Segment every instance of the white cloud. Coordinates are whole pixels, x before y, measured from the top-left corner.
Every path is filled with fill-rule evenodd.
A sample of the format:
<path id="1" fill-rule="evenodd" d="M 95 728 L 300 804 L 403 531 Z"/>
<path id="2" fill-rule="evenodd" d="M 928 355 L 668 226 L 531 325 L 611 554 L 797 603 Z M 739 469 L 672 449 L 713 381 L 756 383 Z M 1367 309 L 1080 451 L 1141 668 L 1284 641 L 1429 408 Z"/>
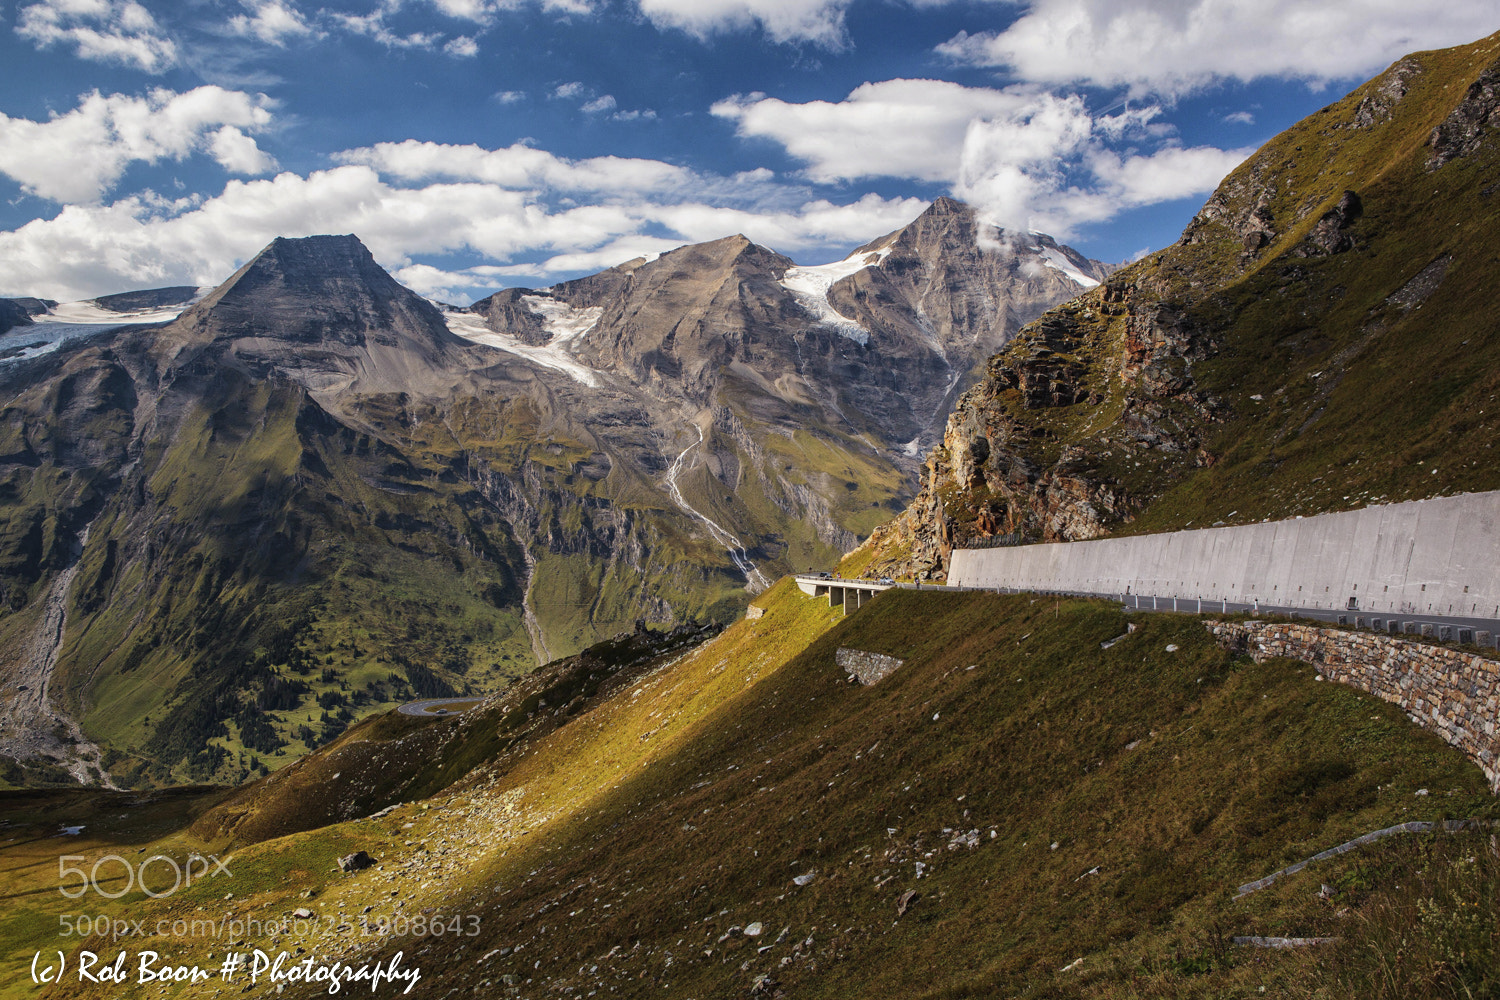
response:
<path id="1" fill-rule="evenodd" d="M 883 176 L 948 184 L 955 194 L 976 204 L 989 221 L 1013 229 L 1035 228 L 1062 238 L 1088 223 L 1104 221 L 1129 208 L 1204 193 L 1248 153 L 1204 147 L 1183 150 L 1172 142 L 1172 129 L 1155 121 L 1161 109 L 1151 105 L 1126 109 L 1114 115 L 1094 116 L 1078 95 L 1060 95 L 1026 85 L 988 90 L 935 80 L 892 80 L 861 85 L 842 102 L 789 103 L 757 94 L 735 97 L 712 106 L 713 114 L 735 121 L 739 136 L 772 139 L 806 164 L 805 175 L 819 183 L 834 183 Z M 1121 144 L 1144 145 L 1148 151 L 1115 152 Z"/>
<path id="2" fill-rule="evenodd" d="M 514 10 L 528 5 L 525 0 L 431 0 L 432 5 L 442 13 L 452 18 L 470 21 L 479 24 L 489 24 L 501 11 Z M 599 4 L 594 0 L 534 0 L 533 4 L 549 12 L 565 14 L 579 14 L 593 12 Z"/>
<path id="3" fill-rule="evenodd" d="M 759 25 L 771 39 L 779 42 L 808 41 L 832 48 L 841 48 L 845 41 L 844 10 L 853 0 L 639 0 L 642 12 L 658 26 L 678 28 L 702 39 L 715 32 L 744 29 Z"/>
<path id="4" fill-rule="evenodd" d="M 400 9 L 402 0 L 381 0 L 380 4 L 368 15 L 357 15 L 335 12 L 324 12 L 331 20 L 352 33 L 367 36 L 390 49 L 431 49 L 445 37 L 441 33 L 425 32 L 415 32 L 401 34 L 391 30 L 386 23 L 386 18 Z"/>
<path id="5" fill-rule="evenodd" d="M 911 220 L 926 204 L 918 199 L 883 199 L 872 194 L 846 206 L 811 198 L 803 188 L 786 186 L 764 169 L 728 177 L 700 174 L 659 162 L 607 157 L 573 162 L 526 146 L 495 150 L 408 142 L 344 153 L 344 165 L 303 176 L 291 173 L 254 181 L 231 180 L 216 198 L 167 200 L 146 192 L 105 205 L 68 205 L 57 215 L 0 234 L 0 269 L 9 291 L 70 299 L 134 287 L 176 283 L 216 284 L 273 238 L 335 232 L 356 232 L 381 262 L 405 275 L 425 293 L 452 301 L 526 275 L 540 279 L 599 269 L 647 252 L 739 232 L 786 253 L 813 252 L 822 261 Z M 442 269 L 442 257 L 460 253 L 493 261 L 480 268 Z"/>
<path id="6" fill-rule="evenodd" d="M 148 10 L 133 0 L 43 0 L 20 8 L 16 33 L 43 48 L 56 44 L 71 45 L 78 57 L 98 61 L 123 63 L 150 73 L 160 73 L 177 63 L 176 44 L 164 35 Z"/>
<path id="7" fill-rule="evenodd" d="M 1004 119 L 1027 115 L 1046 95 L 965 86 L 941 80 L 899 79 L 861 85 L 840 102 L 814 101 L 799 105 L 756 94 L 734 96 L 711 106 L 712 114 L 734 121 L 740 136 L 772 139 L 785 147 L 790 154 L 807 163 L 807 175 L 815 181 L 830 182 L 874 176 L 896 176 L 931 181 L 951 181 L 956 178 L 959 154 L 970 122 L 976 119 Z"/>
<path id="8" fill-rule="evenodd" d="M 274 167 L 274 161 L 260 150 L 245 130 L 258 131 L 272 124 L 271 103 L 266 97 L 205 85 L 182 94 L 159 88 L 144 96 L 82 94 L 78 108 L 44 122 L 0 115 L 0 171 L 19 182 L 26 192 L 60 202 L 92 202 L 107 194 L 131 162 L 155 163 L 163 159 L 181 160 L 197 152 L 207 152 L 232 173 L 255 174 Z"/>
<path id="9" fill-rule="evenodd" d="M 605 94 L 582 105 L 579 110 L 589 114 L 600 113 L 616 109 L 617 105 L 616 99 L 611 95 Z"/>
<path id="10" fill-rule="evenodd" d="M 506 90 L 495 93 L 491 98 L 500 104 L 505 105 L 518 103 L 522 101 L 527 97 L 526 92 L 514 90 Z"/>
<path id="11" fill-rule="evenodd" d="M 583 83 L 578 81 L 571 81 L 558 85 L 552 92 L 553 97 L 559 99 L 573 99 L 585 93 L 587 89 Z"/>
<path id="12" fill-rule="evenodd" d="M 479 49 L 476 39 L 466 36 L 457 36 L 444 45 L 444 51 L 448 54 L 457 58 L 469 58 L 477 56 Z"/>
<path id="13" fill-rule="evenodd" d="M 958 35 L 938 50 L 963 64 L 1006 68 L 1022 81 L 1058 84 L 1076 82 L 1105 87 L 1128 86 L 1134 93 L 1183 94 L 1225 78 L 1247 81 L 1266 76 L 1322 82 L 1367 77 L 1411 50 L 1454 46 L 1489 34 L 1500 21 L 1500 0 L 1467 0 L 1461 3 L 1430 4 L 1385 0 L 1032 0 L 1026 13 L 1003 31 Z"/>
<path id="14" fill-rule="evenodd" d="M 1254 150 L 1164 145 L 1150 153 L 1115 151 L 1107 143 L 1118 134 L 1113 126 L 1089 120 L 1080 103 L 1074 105 L 1075 115 L 1054 112 L 1039 124 L 1034 120 L 1018 128 L 1015 123 L 975 121 L 968 132 L 962 156 L 962 171 L 954 193 L 976 205 L 985 221 L 1015 231 L 1036 230 L 1063 239 L 1074 237 L 1082 226 L 1107 221 L 1129 209 L 1208 193 Z"/>
<path id="15" fill-rule="evenodd" d="M 683 193 L 701 181 L 688 169 L 656 160 L 607 156 L 573 161 L 520 143 L 492 151 L 476 145 L 456 145 L 406 140 L 400 143 L 383 143 L 334 155 L 340 163 L 365 165 L 407 182 L 435 179 L 477 181 L 514 191 L 555 191 L 596 194 L 627 192 Z"/>
<path id="16" fill-rule="evenodd" d="M 497 8 L 497 4 L 489 0 L 432 0 L 434 6 L 443 13 L 451 17 L 482 23 L 488 21 Z"/>
<path id="17" fill-rule="evenodd" d="M 276 160 L 257 146 L 255 140 L 234 126 L 225 126 L 214 133 L 209 148 L 210 153 L 219 164 L 232 173 L 250 176 L 266 173 L 277 168 Z"/>
<path id="18" fill-rule="evenodd" d="M 1253 125 L 1255 121 L 1253 113 L 1246 111 L 1240 111 L 1228 114 L 1223 117 L 1224 122 L 1230 124 L 1236 124 Z"/>
<path id="19" fill-rule="evenodd" d="M 241 5 L 250 13 L 233 16 L 229 22 L 229 28 L 232 33 L 243 36 L 254 37 L 270 45 L 281 47 L 290 39 L 313 36 L 317 33 L 297 9 L 278 0 L 241 0 Z"/>

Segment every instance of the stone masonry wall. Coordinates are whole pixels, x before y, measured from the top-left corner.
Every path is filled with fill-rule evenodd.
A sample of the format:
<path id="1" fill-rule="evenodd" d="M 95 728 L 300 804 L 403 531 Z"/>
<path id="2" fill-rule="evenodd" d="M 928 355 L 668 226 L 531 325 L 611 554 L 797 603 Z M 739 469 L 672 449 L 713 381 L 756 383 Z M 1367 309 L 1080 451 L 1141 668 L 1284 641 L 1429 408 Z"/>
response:
<path id="1" fill-rule="evenodd" d="M 903 664 L 904 660 L 882 654 L 857 650 L 851 648 L 841 647 L 836 650 L 836 664 L 849 673 L 851 679 L 857 679 L 865 686 L 872 685 L 892 673 Z"/>
<path id="2" fill-rule="evenodd" d="M 1223 646 L 1251 654 L 1258 662 L 1269 657 L 1284 657 L 1309 662 L 1329 679 L 1353 686 L 1399 705 L 1415 722 L 1439 734 L 1480 766 L 1495 792 L 1500 795 L 1500 740 L 1496 740 L 1500 711 L 1500 663 L 1472 653 L 1386 636 L 1298 624 L 1208 621 L 1206 625 Z"/>

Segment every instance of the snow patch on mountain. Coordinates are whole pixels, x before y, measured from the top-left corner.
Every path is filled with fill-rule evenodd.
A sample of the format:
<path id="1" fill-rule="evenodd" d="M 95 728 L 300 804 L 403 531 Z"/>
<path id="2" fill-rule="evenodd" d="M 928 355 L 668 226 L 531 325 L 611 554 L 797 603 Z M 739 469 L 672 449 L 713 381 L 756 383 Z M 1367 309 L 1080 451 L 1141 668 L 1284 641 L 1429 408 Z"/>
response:
<path id="1" fill-rule="evenodd" d="M 170 322 L 213 290 L 213 286 L 200 287 L 191 300 L 164 307 L 124 311 L 111 310 L 101 306 L 95 300 L 85 300 L 58 304 L 46 313 L 32 317 L 34 324 L 103 325 L 113 328 L 125 325 Z"/>
<path id="2" fill-rule="evenodd" d="M 601 384 L 598 374 L 592 369 L 580 362 L 566 349 L 566 345 L 587 331 L 598 318 L 576 332 L 563 333 L 560 340 L 558 333 L 549 326 L 554 339 L 546 345 L 536 346 L 525 344 L 513 336 L 497 333 L 487 327 L 484 317 L 472 313 L 445 311 L 443 315 L 449 329 L 454 334 L 467 340 L 524 358 L 539 366 L 567 374 L 579 383 L 592 388 Z M 575 310 L 575 312 L 587 312 L 593 310 Z"/>
<path id="3" fill-rule="evenodd" d="M 868 345 L 869 331 L 836 311 L 828 301 L 828 293 L 832 285 L 839 280 L 880 262 L 892 251 L 887 247 L 875 252 L 856 252 L 843 260 L 821 265 L 791 267 L 784 273 L 781 283 L 805 310 L 814 317 L 819 325 L 832 327 L 840 334 L 864 346 Z"/>
<path id="4" fill-rule="evenodd" d="M 1060 272 L 1086 289 L 1090 289 L 1099 285 L 1099 281 L 1083 272 L 1064 254 L 1059 250 L 1053 247 L 1036 246 L 1031 249 L 1040 255 L 1043 265 Z"/>
<path id="5" fill-rule="evenodd" d="M 549 335 L 549 346 L 561 349 L 584 336 L 598 323 L 603 313 L 603 306 L 576 308 L 565 302 L 545 295 L 527 295 L 521 297 L 521 301 L 529 311 L 542 319 L 544 329 Z"/>

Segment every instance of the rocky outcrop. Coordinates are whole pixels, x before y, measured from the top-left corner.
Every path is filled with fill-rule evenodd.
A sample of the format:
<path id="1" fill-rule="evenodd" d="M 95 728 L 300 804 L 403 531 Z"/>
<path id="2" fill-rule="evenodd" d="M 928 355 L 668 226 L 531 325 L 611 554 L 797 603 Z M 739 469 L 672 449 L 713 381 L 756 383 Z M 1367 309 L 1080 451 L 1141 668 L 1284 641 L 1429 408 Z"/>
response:
<path id="1" fill-rule="evenodd" d="M 904 660 L 883 654 L 842 647 L 836 650 L 835 663 L 847 673 L 850 682 L 856 681 L 865 686 L 873 685 L 888 676 L 904 664 Z"/>
<path id="2" fill-rule="evenodd" d="M 1113 450 L 1150 450 L 1211 462 L 1201 445 L 1203 423 L 1213 421 L 1220 402 L 1196 387 L 1191 365 L 1214 355 L 1214 344 L 1178 308 L 1159 299 L 1153 281 L 1114 280 L 1026 328 L 1009 349 L 990 360 L 985 381 L 963 394 L 949 419 L 942 445 L 928 458 L 917 499 L 897 520 L 876 530 L 868 544 L 889 555 L 877 560 L 875 572 L 926 579 L 943 579 L 951 549 L 1020 541 L 1066 541 L 1099 537 L 1113 524 L 1128 519 L 1139 501 L 1101 465 Z M 1121 415 L 1087 446 L 1061 440 L 1052 425 L 1057 413 L 1107 405 L 1120 405 Z M 1111 322 L 1101 330 L 1097 324 L 1102 316 Z"/>
<path id="3" fill-rule="evenodd" d="M 1406 57 L 1393 64 L 1368 91 L 1358 104 L 1351 119 L 1345 127 L 1353 129 L 1369 129 L 1384 122 L 1390 118 L 1396 106 L 1406 95 L 1414 78 L 1423 72 L 1422 63 L 1411 57 Z"/>
<path id="4" fill-rule="evenodd" d="M 0 334 L 18 326 L 32 325 L 33 321 L 29 312 L 17 301 L 10 299 L 0 299 Z"/>
<path id="5" fill-rule="evenodd" d="M 1305 257 L 1342 253 L 1354 248 L 1356 242 L 1348 230 L 1363 213 L 1363 205 L 1357 192 L 1345 190 L 1335 205 L 1322 214 L 1317 223 L 1301 245 L 1291 252 L 1296 256 Z"/>
<path id="6" fill-rule="evenodd" d="M 160 288 L 139 290 L 96 297 L 92 302 L 101 308 L 110 311 L 123 313 L 141 310 L 158 309 L 190 303 L 197 295 L 199 290 L 196 286 L 171 286 Z"/>
<path id="7" fill-rule="evenodd" d="M 1500 61 L 1495 61 L 1468 88 L 1464 99 L 1432 133 L 1428 140 L 1431 151 L 1425 167 L 1430 172 L 1457 158 L 1468 156 L 1476 152 L 1489 137 L 1491 130 L 1500 125 Z"/>

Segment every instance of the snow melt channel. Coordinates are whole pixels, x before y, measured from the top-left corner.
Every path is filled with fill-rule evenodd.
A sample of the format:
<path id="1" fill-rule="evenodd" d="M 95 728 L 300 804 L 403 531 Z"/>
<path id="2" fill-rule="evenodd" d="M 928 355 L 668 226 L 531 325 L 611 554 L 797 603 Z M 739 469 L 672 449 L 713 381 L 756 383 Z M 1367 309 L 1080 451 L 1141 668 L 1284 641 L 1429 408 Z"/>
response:
<path id="1" fill-rule="evenodd" d="M 523 296 L 522 301 L 529 310 L 541 318 L 551 339 L 547 344 L 538 346 L 526 344 L 511 335 L 498 333 L 488 328 L 483 317 L 477 314 L 460 312 L 444 312 L 443 316 L 451 332 L 467 340 L 522 357 L 540 366 L 566 374 L 585 386 L 597 387 L 601 384 L 597 372 L 578 361 L 571 351 L 571 345 L 592 329 L 602 315 L 602 306 L 576 309 L 563 302 L 543 296 Z"/>
<path id="2" fill-rule="evenodd" d="M 794 266 L 786 271 L 781 281 L 782 286 L 790 292 L 801 306 L 817 320 L 818 325 L 831 327 L 837 332 L 863 346 L 868 345 L 869 331 L 836 311 L 828 301 L 828 294 L 832 284 L 884 259 L 891 252 L 889 247 L 875 252 L 856 252 L 843 260 L 823 265 L 809 266 Z"/>
<path id="3" fill-rule="evenodd" d="M 689 504 L 682 493 L 678 482 L 687 454 L 704 442 L 704 431 L 695 425 L 699 438 L 679 454 L 668 471 L 665 482 L 669 494 L 679 508 L 706 527 L 712 537 L 727 551 L 735 565 L 746 576 L 747 588 L 752 594 L 762 592 L 770 586 L 770 582 L 760 570 L 750 561 L 743 545 L 737 537 Z"/>

